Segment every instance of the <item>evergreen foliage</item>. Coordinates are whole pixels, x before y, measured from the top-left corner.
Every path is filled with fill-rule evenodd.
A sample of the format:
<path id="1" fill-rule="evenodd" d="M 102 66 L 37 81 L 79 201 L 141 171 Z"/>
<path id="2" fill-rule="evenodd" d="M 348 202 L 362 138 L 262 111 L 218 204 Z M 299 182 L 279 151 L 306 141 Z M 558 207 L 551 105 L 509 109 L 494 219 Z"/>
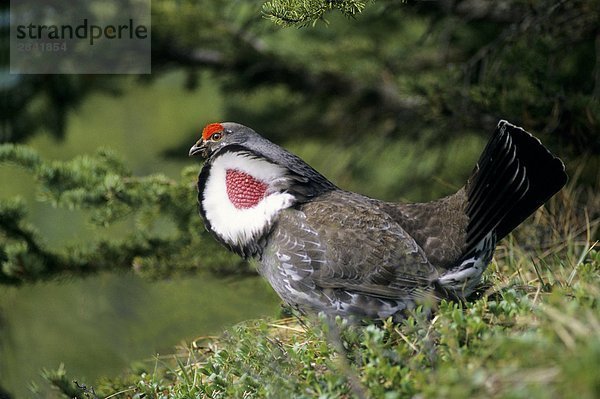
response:
<path id="1" fill-rule="evenodd" d="M 441 145 L 450 137 L 468 132 L 487 135 L 499 119 L 505 118 L 571 150 L 575 154 L 600 152 L 597 136 L 600 120 L 600 73 L 597 32 L 600 4 L 599 0 L 549 1 L 504 0 L 495 2 L 476 0 L 421 2 L 394 0 L 365 1 L 347 0 L 278 0 L 265 3 L 262 13 L 269 18 L 283 24 L 312 25 L 327 12 L 337 10 L 358 20 L 351 22 L 332 13 L 328 25 L 318 24 L 312 28 L 280 30 L 262 16 L 260 6 L 242 2 L 155 0 L 152 6 L 152 76 L 138 79 L 136 83 L 143 84 L 168 71 L 186 69 L 188 76 L 186 87 L 192 90 L 202 85 L 202 71 L 211 71 L 210 79 L 217 80 L 225 93 L 226 119 L 244 121 L 262 131 L 285 132 L 290 135 L 319 135 L 326 139 L 337 139 L 349 132 L 377 132 L 385 136 L 410 136 L 428 140 L 432 146 Z M 99 91 L 118 94 L 128 80 L 120 76 L 20 76 L 6 81 L 0 89 L 0 96 L 6 99 L 0 141 L 18 142 L 45 129 L 60 137 L 63 133 L 68 115 L 91 93 Z M 251 106 L 256 97 L 266 92 L 271 100 Z"/>
<path id="2" fill-rule="evenodd" d="M 335 10 L 340 12 L 347 17 L 353 17 L 365 8 L 367 2 L 352 0 L 312 0 L 308 1 L 286 0 L 275 0 L 267 2 L 263 5 L 263 11 L 267 17 L 276 23 L 283 26 L 292 26 L 301 27 L 309 25 L 315 25 L 319 20 L 323 20 L 326 13 Z"/>
<path id="3" fill-rule="evenodd" d="M 82 275 L 107 270 L 134 268 L 138 272 L 155 277 L 172 273 L 203 269 L 225 274 L 249 272 L 249 268 L 240 265 L 240 261 L 223 251 L 216 250 L 218 244 L 208 236 L 197 213 L 194 183 L 198 170 L 197 166 L 183 169 L 181 181 L 173 181 L 161 175 L 134 177 L 125 167 L 122 161 L 108 150 L 101 150 L 93 155 L 83 155 L 66 162 L 45 162 L 28 146 L 5 144 L 0 147 L 0 163 L 9 162 L 24 168 L 33 175 L 40 187 L 39 198 L 55 206 L 89 211 L 89 220 L 93 225 L 107 227 L 127 217 L 134 227 L 129 235 L 120 239 L 100 240 L 81 246 L 66 246 L 62 248 L 49 248 L 31 225 L 24 221 L 26 214 L 25 204 L 18 199 L 0 201 L 0 259 L 2 263 L 0 282 L 14 284 L 33 281 L 57 275 Z M 171 229 L 156 229 L 157 215 L 171 223 Z"/>

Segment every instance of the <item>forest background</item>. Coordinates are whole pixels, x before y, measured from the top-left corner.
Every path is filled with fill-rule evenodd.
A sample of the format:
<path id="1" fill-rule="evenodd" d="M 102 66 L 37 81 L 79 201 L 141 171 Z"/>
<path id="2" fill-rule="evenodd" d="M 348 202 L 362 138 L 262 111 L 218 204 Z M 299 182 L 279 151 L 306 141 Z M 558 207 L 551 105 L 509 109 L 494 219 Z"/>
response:
<path id="1" fill-rule="evenodd" d="M 2 40 L 0 180 L 0 386 L 7 396 L 45 395 L 48 388 L 39 374 L 42 368 L 57 369 L 61 363 L 84 381 L 117 373 L 126 366 L 201 335 L 215 334 L 241 320 L 278 315 L 278 299 L 247 264 L 224 252 L 206 233 L 196 212 L 195 181 L 200 164 L 187 158 L 187 150 L 197 139 L 204 124 L 217 121 L 236 121 L 249 126 L 302 157 L 342 188 L 392 201 L 424 201 L 451 193 L 463 184 L 499 119 L 506 119 L 533 133 L 566 162 L 573 201 L 554 205 L 570 208 L 573 236 L 597 231 L 599 213 L 600 127 L 600 3 L 596 0 L 552 1 L 543 0 L 369 1 L 198 1 L 152 0 L 152 75 L 12 75 L 8 73 L 8 5 L 2 5 Z M 536 231 L 524 245 L 550 246 L 543 233 Z"/>

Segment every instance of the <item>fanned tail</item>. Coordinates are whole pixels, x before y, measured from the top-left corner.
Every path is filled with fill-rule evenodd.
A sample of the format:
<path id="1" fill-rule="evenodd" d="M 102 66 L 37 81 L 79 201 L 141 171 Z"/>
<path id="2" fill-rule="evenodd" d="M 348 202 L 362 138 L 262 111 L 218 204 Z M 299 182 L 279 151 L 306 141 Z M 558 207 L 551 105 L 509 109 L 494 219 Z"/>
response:
<path id="1" fill-rule="evenodd" d="M 473 174 L 466 186 L 466 213 L 468 220 L 465 245 L 459 261 L 438 279 L 436 283 L 444 292 L 461 297 L 468 295 L 474 290 L 492 257 L 496 243 L 513 230 L 566 184 L 568 179 L 563 162 L 545 148 L 539 140 L 524 130 L 505 121 L 500 121 L 492 138 L 488 143 L 481 156 Z"/>
<path id="2" fill-rule="evenodd" d="M 508 234 L 565 185 L 568 179 L 563 162 L 552 154 L 539 140 L 524 130 L 505 121 L 500 121 L 492 138 L 482 153 L 474 172 L 467 186 L 468 205 L 466 210 L 469 220 L 465 253 L 469 253 L 488 233 L 493 232 L 498 241 Z"/>

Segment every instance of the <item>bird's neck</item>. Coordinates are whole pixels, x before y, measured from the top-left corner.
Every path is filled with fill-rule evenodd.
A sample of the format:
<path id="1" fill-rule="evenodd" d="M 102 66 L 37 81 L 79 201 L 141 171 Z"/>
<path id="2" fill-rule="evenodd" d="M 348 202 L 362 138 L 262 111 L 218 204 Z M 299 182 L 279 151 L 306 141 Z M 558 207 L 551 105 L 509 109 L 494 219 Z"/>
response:
<path id="1" fill-rule="evenodd" d="M 295 204 L 295 197 L 286 191 L 287 181 L 287 169 L 263 159 L 244 152 L 226 152 L 207 162 L 199 178 L 199 192 L 200 210 L 210 231 L 233 250 L 247 257 L 257 253 L 255 246 L 262 236 L 269 232 L 275 217 L 282 210 Z"/>

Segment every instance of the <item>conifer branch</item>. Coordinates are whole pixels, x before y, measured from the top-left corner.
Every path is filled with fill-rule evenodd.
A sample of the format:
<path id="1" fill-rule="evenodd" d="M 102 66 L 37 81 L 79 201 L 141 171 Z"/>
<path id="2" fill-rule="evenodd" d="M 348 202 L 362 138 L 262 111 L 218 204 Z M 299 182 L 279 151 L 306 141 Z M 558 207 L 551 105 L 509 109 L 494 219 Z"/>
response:
<path id="1" fill-rule="evenodd" d="M 0 146 L 0 164 L 10 162 L 23 168 L 31 173 L 39 186 L 39 198 L 57 207 L 86 210 L 91 223 L 99 228 L 109 226 L 126 217 L 133 218 L 136 228 L 124 237 L 94 240 L 90 242 L 69 244 L 59 248 L 50 247 L 31 224 L 26 222 L 27 210 L 24 201 L 17 199 L 0 201 L 0 284 L 17 284 L 64 275 L 84 275 L 105 270 L 125 270 L 133 268 L 136 272 L 153 277 L 197 270 L 207 270 L 219 274 L 252 273 L 248 267 L 240 267 L 240 261 L 223 251 L 215 251 L 217 244 L 208 236 L 196 214 L 194 185 L 198 167 L 185 168 L 178 182 L 161 175 L 133 176 L 116 155 L 107 150 L 99 150 L 96 154 L 79 156 L 69 161 L 44 162 L 36 152 L 27 146 L 7 144 Z M 173 222 L 173 227 L 166 233 L 156 229 L 156 214 Z"/>
<path id="2" fill-rule="evenodd" d="M 266 2 L 263 6 L 263 12 L 264 16 L 277 24 L 283 26 L 290 26 L 303 27 L 316 24 L 319 21 L 325 21 L 324 17 L 326 13 L 335 10 L 350 18 L 363 11 L 366 5 L 366 1 L 352 0 L 273 0 Z"/>

